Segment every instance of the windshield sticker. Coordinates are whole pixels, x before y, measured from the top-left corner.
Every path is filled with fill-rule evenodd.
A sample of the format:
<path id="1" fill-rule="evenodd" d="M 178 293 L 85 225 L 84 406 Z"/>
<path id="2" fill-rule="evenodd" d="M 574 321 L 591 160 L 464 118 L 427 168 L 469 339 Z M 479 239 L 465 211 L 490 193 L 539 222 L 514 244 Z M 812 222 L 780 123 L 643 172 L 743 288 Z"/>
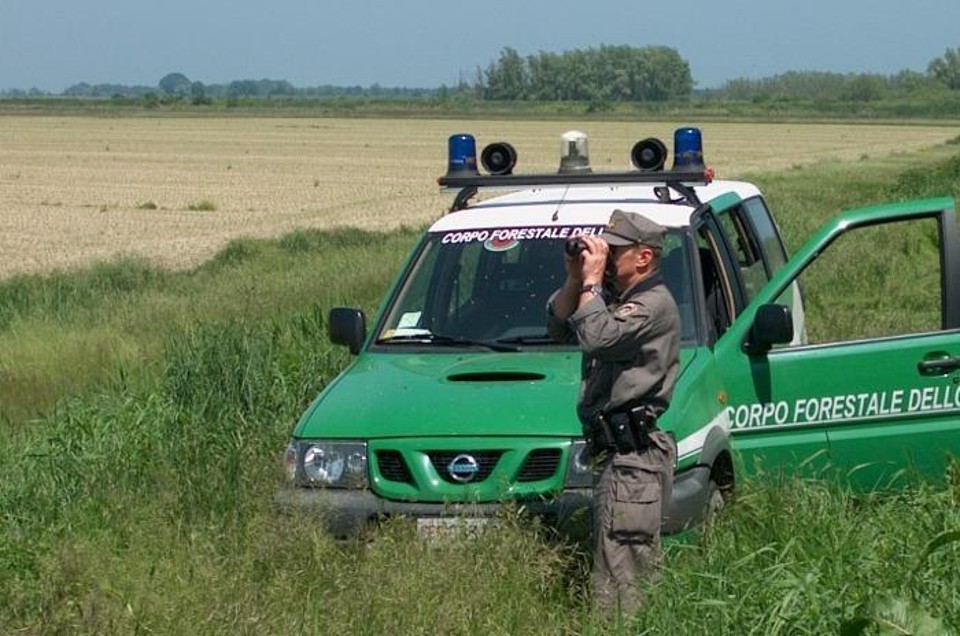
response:
<path id="1" fill-rule="evenodd" d="M 929 413 L 960 412 L 960 386 L 931 386 L 922 388 L 903 389 L 821 397 L 801 397 L 794 400 L 729 406 L 727 410 L 734 431 L 770 427 L 843 423 L 869 419 L 880 419 L 912 414 Z"/>
<path id="2" fill-rule="evenodd" d="M 514 246 L 514 242 L 529 240 L 562 240 L 578 236 L 599 234 L 605 227 L 600 225 L 590 226 L 528 227 L 448 231 L 441 234 L 441 244 L 456 244 L 482 242 L 490 249 L 497 251 L 508 249 Z"/>
<path id="3" fill-rule="evenodd" d="M 493 252 L 501 252 L 510 250 L 520 245 L 519 240 L 509 239 L 489 239 L 484 242 L 484 249 Z"/>
<path id="4" fill-rule="evenodd" d="M 399 320 L 397 326 L 398 329 L 414 327 L 419 323 L 422 313 L 420 310 L 415 312 L 407 312 L 402 315 Z"/>

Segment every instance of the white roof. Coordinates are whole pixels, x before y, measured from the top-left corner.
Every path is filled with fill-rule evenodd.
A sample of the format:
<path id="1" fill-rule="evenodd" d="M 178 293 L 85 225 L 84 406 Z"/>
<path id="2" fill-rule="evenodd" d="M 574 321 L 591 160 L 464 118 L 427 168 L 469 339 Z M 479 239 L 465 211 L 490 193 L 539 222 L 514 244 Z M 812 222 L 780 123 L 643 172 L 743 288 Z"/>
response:
<path id="1" fill-rule="evenodd" d="M 690 216 L 696 208 L 686 203 L 665 204 L 658 201 L 650 184 L 613 184 L 607 185 L 545 186 L 532 187 L 475 203 L 466 209 L 445 215 L 430 227 L 430 232 L 444 232 L 455 230 L 512 227 L 525 227 L 567 225 L 606 225 L 612 211 L 617 208 L 642 214 L 666 227 L 684 227 L 690 225 Z M 724 194 L 733 193 L 744 199 L 759 195 L 759 190 L 753 184 L 733 181 L 714 181 L 708 185 L 693 188 L 701 202 L 706 203 Z"/>

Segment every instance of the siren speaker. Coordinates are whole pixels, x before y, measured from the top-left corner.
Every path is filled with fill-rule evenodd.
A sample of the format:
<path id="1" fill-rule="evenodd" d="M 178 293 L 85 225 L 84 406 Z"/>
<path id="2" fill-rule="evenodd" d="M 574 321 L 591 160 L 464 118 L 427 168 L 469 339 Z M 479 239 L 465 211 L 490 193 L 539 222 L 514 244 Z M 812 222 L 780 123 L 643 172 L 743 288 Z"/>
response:
<path id="1" fill-rule="evenodd" d="M 631 160 L 634 166 L 639 170 L 645 172 L 662 170 L 666 160 L 667 149 L 664 143 L 658 139 L 654 138 L 647 138 L 636 143 L 631 152 Z"/>
<path id="2" fill-rule="evenodd" d="M 496 142 L 486 146 L 481 154 L 481 162 L 485 170 L 494 175 L 507 175 L 511 174 L 517 160 L 517 154 L 513 146 L 506 142 Z"/>

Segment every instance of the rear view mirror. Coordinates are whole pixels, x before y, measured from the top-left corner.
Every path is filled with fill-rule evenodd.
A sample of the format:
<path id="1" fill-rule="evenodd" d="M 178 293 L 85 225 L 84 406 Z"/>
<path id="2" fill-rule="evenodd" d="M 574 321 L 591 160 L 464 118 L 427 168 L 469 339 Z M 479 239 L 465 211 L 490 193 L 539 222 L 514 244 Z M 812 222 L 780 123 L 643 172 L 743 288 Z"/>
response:
<path id="1" fill-rule="evenodd" d="M 794 334 L 792 314 L 787 306 L 776 304 L 766 304 L 758 308 L 747 340 L 744 344 L 745 349 L 750 355 L 767 353 L 773 345 L 791 343 Z"/>
<path id="2" fill-rule="evenodd" d="M 328 324 L 329 336 L 332 343 L 348 346 L 350 354 L 358 354 L 366 336 L 365 316 L 361 309 L 338 307 L 330 309 Z"/>

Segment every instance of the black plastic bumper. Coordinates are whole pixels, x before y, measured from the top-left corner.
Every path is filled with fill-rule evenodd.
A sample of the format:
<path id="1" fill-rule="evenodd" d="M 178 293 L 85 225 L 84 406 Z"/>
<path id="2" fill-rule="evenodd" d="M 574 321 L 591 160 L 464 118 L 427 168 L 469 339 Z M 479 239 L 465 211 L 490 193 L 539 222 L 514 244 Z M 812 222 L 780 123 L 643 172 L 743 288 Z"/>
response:
<path id="1" fill-rule="evenodd" d="M 458 516 L 473 517 L 491 517 L 504 509 L 502 503 L 454 504 L 403 502 L 383 499 L 369 490 L 351 490 L 285 487 L 278 491 L 274 502 L 283 510 L 291 510 L 303 513 L 315 513 L 332 535 L 338 538 L 350 538 L 387 517 L 429 518 Z M 672 499 L 666 511 L 663 527 L 664 534 L 680 532 L 699 524 L 703 517 L 709 493 L 709 467 L 696 466 L 677 475 L 675 480 Z M 580 535 L 590 527 L 589 511 L 592 495 L 591 488 L 566 489 L 552 499 L 530 500 L 516 503 L 528 514 L 540 517 L 548 524 L 567 534 Z"/>

